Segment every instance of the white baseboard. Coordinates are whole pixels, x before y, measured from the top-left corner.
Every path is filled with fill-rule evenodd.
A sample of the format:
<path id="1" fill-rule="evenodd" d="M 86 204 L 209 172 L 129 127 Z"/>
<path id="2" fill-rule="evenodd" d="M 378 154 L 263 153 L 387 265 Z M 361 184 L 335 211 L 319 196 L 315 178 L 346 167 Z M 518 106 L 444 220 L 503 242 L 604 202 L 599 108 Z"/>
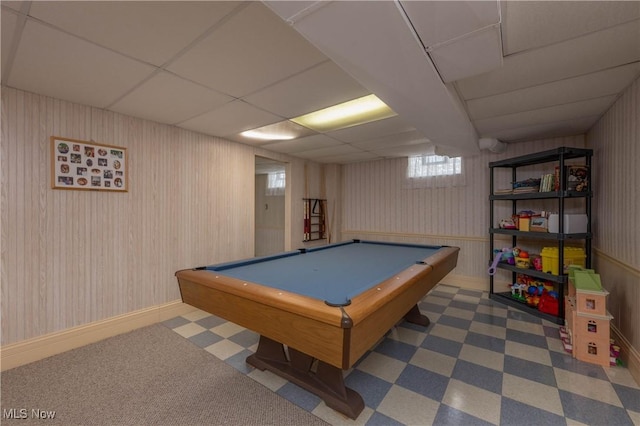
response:
<path id="1" fill-rule="evenodd" d="M 179 300 L 132 312 L 103 320 L 11 344 L 6 345 L 0 348 L 0 372 L 46 358 L 53 355 L 57 354 L 124 333 L 194 311 L 195 308 Z"/>

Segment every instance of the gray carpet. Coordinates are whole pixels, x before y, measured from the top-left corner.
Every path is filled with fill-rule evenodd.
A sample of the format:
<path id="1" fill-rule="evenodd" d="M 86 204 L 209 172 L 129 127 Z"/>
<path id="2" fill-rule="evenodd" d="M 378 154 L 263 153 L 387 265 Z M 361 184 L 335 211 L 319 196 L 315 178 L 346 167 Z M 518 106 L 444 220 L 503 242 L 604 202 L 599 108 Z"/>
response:
<path id="1" fill-rule="evenodd" d="M 122 425 L 327 425 L 323 421 L 266 388 L 162 325 L 153 325 L 4 372 L 1 376 L 1 391 L 2 424 Z M 38 419 L 35 410 L 56 411 L 53 420 Z M 27 417 L 13 420 L 8 417 Z"/>

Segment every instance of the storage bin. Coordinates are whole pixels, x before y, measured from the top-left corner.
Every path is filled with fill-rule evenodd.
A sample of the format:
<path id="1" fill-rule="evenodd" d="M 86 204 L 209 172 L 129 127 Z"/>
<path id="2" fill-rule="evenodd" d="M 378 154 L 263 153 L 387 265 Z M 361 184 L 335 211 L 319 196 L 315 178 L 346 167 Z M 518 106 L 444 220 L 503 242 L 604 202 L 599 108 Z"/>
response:
<path id="1" fill-rule="evenodd" d="M 574 233 L 586 233 L 587 229 L 588 219 L 586 214 L 564 214 L 563 233 L 567 234 Z M 559 233 L 559 214 L 550 214 L 548 220 L 548 231 L 552 233 Z"/>
<path id="2" fill-rule="evenodd" d="M 541 252 L 543 272 L 550 273 L 554 275 L 560 275 L 559 264 L 559 249 L 556 247 L 544 247 Z M 564 250 L 563 268 L 562 273 L 567 269 L 569 265 L 576 265 L 584 268 L 586 257 L 584 249 L 575 247 L 565 247 Z"/>

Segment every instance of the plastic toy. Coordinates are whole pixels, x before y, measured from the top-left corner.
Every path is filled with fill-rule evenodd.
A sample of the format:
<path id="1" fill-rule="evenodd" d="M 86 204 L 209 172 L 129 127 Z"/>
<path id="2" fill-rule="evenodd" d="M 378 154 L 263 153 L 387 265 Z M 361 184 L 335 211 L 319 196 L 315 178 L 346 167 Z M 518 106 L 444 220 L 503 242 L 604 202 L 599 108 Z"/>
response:
<path id="1" fill-rule="evenodd" d="M 553 315 L 557 316 L 559 313 L 559 308 L 558 293 L 554 291 L 547 291 L 545 290 L 541 296 L 538 305 L 538 310 Z"/>
<path id="2" fill-rule="evenodd" d="M 491 265 L 488 269 L 488 275 L 494 275 L 497 269 L 497 263 L 502 262 L 508 263 L 512 265 L 515 264 L 515 259 L 513 255 L 513 252 L 511 248 L 506 247 L 500 250 L 495 248 L 494 252 L 494 259 Z"/>
<path id="3" fill-rule="evenodd" d="M 517 229 L 517 228 L 513 220 L 511 219 L 502 219 L 499 224 L 499 227 L 505 229 Z"/>
<path id="4" fill-rule="evenodd" d="M 526 302 L 526 296 L 525 296 L 528 286 L 525 284 L 517 283 L 515 283 L 511 285 L 511 294 L 513 298 L 521 301 Z"/>

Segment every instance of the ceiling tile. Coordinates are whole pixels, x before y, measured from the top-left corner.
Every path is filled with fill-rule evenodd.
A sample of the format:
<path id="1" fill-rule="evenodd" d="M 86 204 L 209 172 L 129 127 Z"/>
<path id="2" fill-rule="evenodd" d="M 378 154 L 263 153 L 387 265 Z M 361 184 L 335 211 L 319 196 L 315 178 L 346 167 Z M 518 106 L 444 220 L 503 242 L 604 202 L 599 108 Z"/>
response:
<path id="1" fill-rule="evenodd" d="M 19 11 L 24 4 L 25 6 L 25 1 L 12 1 L 2 0 L 1 4 L 17 11 Z"/>
<path id="2" fill-rule="evenodd" d="M 345 144 L 328 147 L 300 152 L 295 155 L 297 156 L 310 159 L 313 158 L 318 158 L 332 156 L 336 156 L 361 152 L 362 150 L 358 148 Z"/>
<path id="3" fill-rule="evenodd" d="M 87 105 L 104 108 L 141 81 L 152 72 L 154 68 L 43 25 L 29 19 L 26 24 L 8 81 L 8 85 L 32 92 Z"/>
<path id="4" fill-rule="evenodd" d="M 600 98 L 560 105 L 542 109 L 512 114 L 479 120 L 474 121 L 479 133 L 483 137 L 495 137 L 495 132 L 505 129 L 526 127 L 551 122 L 565 121 L 587 116 L 602 115 L 616 99 L 618 95 L 613 95 Z"/>
<path id="5" fill-rule="evenodd" d="M 593 73 L 514 91 L 498 95 L 475 99 L 466 102 L 471 119 L 481 119 L 538 109 L 551 106 L 564 104 L 619 93 L 640 75 L 640 62 Z"/>
<path id="6" fill-rule="evenodd" d="M 234 9 L 241 2 L 225 1 L 221 2 L 173 1 L 90 1 L 82 2 L 82 7 L 77 7 L 77 3 L 72 1 L 60 1 L 52 2 L 32 2 L 30 15 L 50 23 L 62 29 L 85 39 L 157 66 L 162 65 L 213 25 Z"/>
<path id="7" fill-rule="evenodd" d="M 332 62 L 327 61 L 312 68 L 266 88 L 244 98 L 244 100 L 259 107 L 276 113 L 287 118 L 291 118 L 364 96 L 371 93 L 367 90 Z"/>
<path id="8" fill-rule="evenodd" d="M 515 128 L 503 129 L 497 131 L 492 135 L 501 141 L 514 142 L 529 140 L 585 134 L 597 121 L 601 116 L 600 114 L 561 121 L 554 121 L 522 127 Z"/>
<path id="9" fill-rule="evenodd" d="M 270 0 L 262 2 L 264 3 L 277 14 L 286 20 L 300 18 L 298 17 L 303 16 L 308 12 L 324 6 L 322 1 L 312 0 L 308 1 L 300 0 L 278 0 L 272 1 Z"/>
<path id="10" fill-rule="evenodd" d="M 279 152 L 292 154 L 305 151 L 314 150 L 337 145 L 343 145 L 343 142 L 338 141 L 327 136 L 319 134 L 293 140 L 270 143 L 264 146 L 265 149 L 271 150 Z"/>
<path id="11" fill-rule="evenodd" d="M 259 2 L 249 2 L 247 7 L 227 21 L 216 30 L 169 66 L 170 70 L 214 89 L 238 98 L 247 95 L 326 60 L 322 54 L 265 6 Z"/>
<path id="12" fill-rule="evenodd" d="M 545 47 L 505 57 L 503 67 L 492 72 L 458 81 L 456 84 L 464 99 L 468 100 L 502 93 L 594 72 L 640 60 L 640 20 L 632 22 Z"/>
<path id="13" fill-rule="evenodd" d="M 421 144 L 382 148 L 373 150 L 371 151 L 375 154 L 384 157 L 403 157 L 421 155 L 428 155 L 434 153 L 434 145 L 430 143 L 421 143 Z"/>
<path id="14" fill-rule="evenodd" d="M 503 8 L 503 32 L 505 55 L 545 46 L 581 36 L 598 31 L 636 19 L 640 18 L 640 2 L 635 1 L 506 1 L 501 3 Z"/>
<path id="15" fill-rule="evenodd" d="M 402 1 L 401 4 L 422 42 L 426 46 L 430 46 L 447 41 L 477 30 L 500 22 L 500 16 L 498 0 L 491 1 Z"/>
<path id="16" fill-rule="evenodd" d="M 237 134 L 243 131 L 252 129 L 277 122 L 282 120 L 282 118 L 264 111 L 256 108 L 240 100 L 237 100 L 226 104 L 221 107 L 180 123 L 178 125 L 182 128 L 220 137 Z"/>
<path id="17" fill-rule="evenodd" d="M 429 53 L 433 60 L 441 76 L 446 83 L 491 71 L 502 66 L 502 46 L 499 25 L 494 25 L 474 32 L 449 42 L 440 44 L 428 49 Z"/>
<path id="18" fill-rule="evenodd" d="M 358 141 L 371 139 L 397 133 L 415 130 L 415 128 L 407 123 L 401 118 L 398 116 L 373 122 L 358 126 L 355 126 L 327 133 L 327 135 L 341 141 L 348 143 Z"/>
<path id="19" fill-rule="evenodd" d="M 381 158 L 375 154 L 368 152 L 360 152 L 346 153 L 334 156 L 329 156 L 314 158 L 309 158 L 312 160 L 320 163 L 331 164 L 344 164 L 356 162 L 369 161 L 376 160 Z"/>
<path id="20" fill-rule="evenodd" d="M 372 139 L 367 139 L 351 142 L 351 145 L 369 150 L 373 150 L 388 147 L 396 147 L 406 145 L 414 145 L 426 143 L 430 141 L 420 132 L 416 130 L 411 131 L 395 133 L 385 136 Z"/>
<path id="21" fill-rule="evenodd" d="M 159 72 L 109 108 L 114 111 L 125 114 L 164 123 L 175 124 L 221 106 L 232 101 L 232 98 L 183 79 L 166 72 Z"/>

